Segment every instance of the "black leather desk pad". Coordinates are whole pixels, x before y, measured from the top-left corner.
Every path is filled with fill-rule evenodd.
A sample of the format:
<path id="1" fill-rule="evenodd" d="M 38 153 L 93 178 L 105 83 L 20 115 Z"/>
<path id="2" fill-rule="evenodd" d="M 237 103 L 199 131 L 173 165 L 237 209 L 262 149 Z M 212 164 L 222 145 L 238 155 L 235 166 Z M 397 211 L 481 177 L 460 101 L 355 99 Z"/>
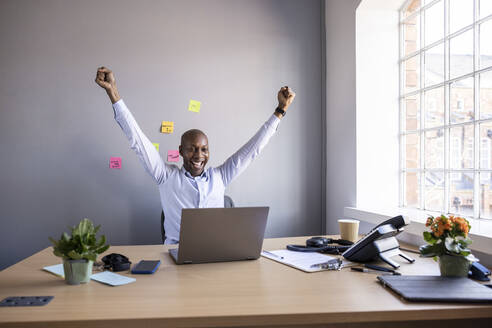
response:
<path id="1" fill-rule="evenodd" d="M 377 277 L 384 287 L 388 287 L 408 301 L 422 302 L 426 301 L 445 302 L 476 303 L 492 303 L 492 288 L 480 284 L 467 278 L 458 278 L 435 276 L 408 276 L 384 275 Z"/>

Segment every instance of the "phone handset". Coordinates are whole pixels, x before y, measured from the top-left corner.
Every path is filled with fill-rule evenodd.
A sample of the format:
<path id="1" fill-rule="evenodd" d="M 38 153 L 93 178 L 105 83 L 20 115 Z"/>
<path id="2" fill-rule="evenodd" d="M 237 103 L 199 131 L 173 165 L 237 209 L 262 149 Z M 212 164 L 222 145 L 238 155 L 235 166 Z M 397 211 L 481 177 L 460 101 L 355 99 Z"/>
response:
<path id="1" fill-rule="evenodd" d="M 390 224 L 398 230 L 399 230 L 405 226 L 406 224 L 405 220 L 404 220 L 403 216 L 399 215 L 399 216 L 394 217 L 387 220 L 381 223 L 372 229 L 371 228 L 371 232 L 375 230 L 384 225 Z"/>

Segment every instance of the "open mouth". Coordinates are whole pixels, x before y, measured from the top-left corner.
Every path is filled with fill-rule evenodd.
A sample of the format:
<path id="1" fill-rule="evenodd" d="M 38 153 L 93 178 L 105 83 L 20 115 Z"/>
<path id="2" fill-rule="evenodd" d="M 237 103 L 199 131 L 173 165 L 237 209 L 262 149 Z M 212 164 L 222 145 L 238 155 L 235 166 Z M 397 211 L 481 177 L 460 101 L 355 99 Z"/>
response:
<path id="1" fill-rule="evenodd" d="M 204 161 L 191 161 L 192 167 L 194 169 L 201 169 L 203 167 Z"/>

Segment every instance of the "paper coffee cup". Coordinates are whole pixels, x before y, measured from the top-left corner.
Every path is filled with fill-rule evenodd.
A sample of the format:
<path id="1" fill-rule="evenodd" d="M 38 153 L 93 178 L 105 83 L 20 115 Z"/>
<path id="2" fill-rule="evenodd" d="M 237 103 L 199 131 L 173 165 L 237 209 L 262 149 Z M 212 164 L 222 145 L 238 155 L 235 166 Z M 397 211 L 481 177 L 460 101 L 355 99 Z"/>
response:
<path id="1" fill-rule="evenodd" d="M 350 241 L 355 242 L 358 240 L 359 220 L 349 219 L 339 219 L 338 222 L 339 224 L 341 240 L 342 239 Z"/>

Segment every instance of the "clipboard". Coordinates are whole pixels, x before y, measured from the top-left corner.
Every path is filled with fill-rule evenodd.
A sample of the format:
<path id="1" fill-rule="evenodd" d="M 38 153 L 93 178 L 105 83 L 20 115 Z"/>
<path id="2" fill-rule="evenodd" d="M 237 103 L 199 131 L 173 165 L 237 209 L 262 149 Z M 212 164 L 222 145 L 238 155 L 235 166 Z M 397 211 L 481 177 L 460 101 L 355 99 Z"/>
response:
<path id="1" fill-rule="evenodd" d="M 314 267 L 310 267 L 313 265 L 323 263 L 336 258 L 331 256 L 326 255 L 316 252 L 298 252 L 287 250 L 275 250 L 271 251 L 262 251 L 261 256 L 269 259 L 308 273 L 330 270 L 326 268 Z M 344 267 L 344 264 L 350 262 L 344 261 L 341 267 Z"/>

